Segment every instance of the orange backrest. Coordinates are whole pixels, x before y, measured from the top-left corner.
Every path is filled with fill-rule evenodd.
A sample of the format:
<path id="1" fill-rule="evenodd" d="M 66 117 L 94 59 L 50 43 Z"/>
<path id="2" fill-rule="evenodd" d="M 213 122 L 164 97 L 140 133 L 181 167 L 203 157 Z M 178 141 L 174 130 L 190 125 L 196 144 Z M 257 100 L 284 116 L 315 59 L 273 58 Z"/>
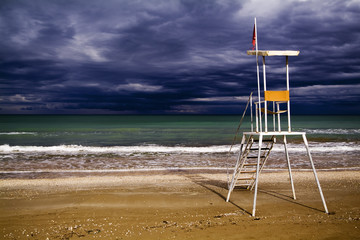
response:
<path id="1" fill-rule="evenodd" d="M 289 91 L 287 90 L 283 91 L 264 91 L 264 97 L 265 101 L 289 101 Z"/>

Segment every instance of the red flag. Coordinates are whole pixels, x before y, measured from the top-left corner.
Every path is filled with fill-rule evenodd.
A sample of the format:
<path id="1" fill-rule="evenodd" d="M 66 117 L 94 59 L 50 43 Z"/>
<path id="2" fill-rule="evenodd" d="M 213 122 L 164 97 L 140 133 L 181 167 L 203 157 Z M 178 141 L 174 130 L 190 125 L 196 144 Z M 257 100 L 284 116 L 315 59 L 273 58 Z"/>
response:
<path id="1" fill-rule="evenodd" d="M 256 43 L 256 37 L 255 24 L 254 27 L 253 32 L 252 43 L 253 47 L 252 50 L 254 50 Z"/>

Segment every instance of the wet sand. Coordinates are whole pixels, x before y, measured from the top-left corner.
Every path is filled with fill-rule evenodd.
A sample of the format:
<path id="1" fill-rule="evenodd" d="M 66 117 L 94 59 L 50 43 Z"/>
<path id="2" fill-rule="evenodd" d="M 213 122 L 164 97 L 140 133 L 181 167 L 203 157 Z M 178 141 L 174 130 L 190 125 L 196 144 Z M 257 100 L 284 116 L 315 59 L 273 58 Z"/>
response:
<path id="1" fill-rule="evenodd" d="M 231 197 L 231 202 L 226 203 L 227 189 L 227 174 L 219 173 L 184 172 L 180 173 L 151 173 L 104 176 L 90 176 L 44 179 L 0 179 L 0 239 L 172 239 L 335 239 L 360 239 L 360 171 L 319 171 L 319 177 L 330 213 L 325 214 L 312 172 L 296 171 L 294 176 L 297 201 L 291 199 L 292 194 L 287 172 L 263 173 L 260 179 L 256 218 L 251 217 L 253 193 L 247 190 L 235 189 Z"/>

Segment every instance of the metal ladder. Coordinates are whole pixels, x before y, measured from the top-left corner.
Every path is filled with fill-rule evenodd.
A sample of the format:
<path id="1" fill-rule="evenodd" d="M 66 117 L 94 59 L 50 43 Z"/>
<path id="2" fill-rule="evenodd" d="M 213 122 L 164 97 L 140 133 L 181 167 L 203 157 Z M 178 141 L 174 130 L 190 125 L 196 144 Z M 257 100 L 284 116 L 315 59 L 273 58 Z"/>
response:
<path id="1" fill-rule="evenodd" d="M 276 143 L 276 137 L 272 136 L 268 139 L 263 139 L 261 149 L 259 149 L 258 144 L 259 140 L 255 138 L 251 134 L 247 140 L 244 135 L 241 142 L 240 150 L 235 167 L 231 182 L 229 186 L 228 185 L 229 190 L 227 198 L 227 202 L 229 201 L 231 193 L 235 187 L 242 187 L 251 190 L 255 187 L 257 167 L 259 167 L 259 173 L 261 172 L 270 154 L 274 144 Z M 258 154 L 260 150 L 260 160 L 258 166 Z"/>

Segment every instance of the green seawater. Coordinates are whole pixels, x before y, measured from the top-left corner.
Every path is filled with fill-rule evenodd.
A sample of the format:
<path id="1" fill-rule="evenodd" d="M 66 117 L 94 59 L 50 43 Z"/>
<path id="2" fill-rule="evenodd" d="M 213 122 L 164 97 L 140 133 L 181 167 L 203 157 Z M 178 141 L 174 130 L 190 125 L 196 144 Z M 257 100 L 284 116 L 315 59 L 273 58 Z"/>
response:
<path id="1" fill-rule="evenodd" d="M 175 146 L 197 146 L 230 145 L 242 116 L 234 115 L 0 115 L 0 145 L 21 146 L 46 146 L 69 145 L 96 146 L 137 146 L 150 145 Z M 360 140 L 360 116 L 325 116 L 292 116 L 292 131 L 306 131 L 310 141 L 331 142 L 337 141 L 342 142 L 356 142 Z M 250 131 L 250 118 L 246 117 L 239 131 Z M 282 123 L 284 130 L 287 125 L 285 117 Z M 273 127 L 269 118 L 269 130 Z"/>

